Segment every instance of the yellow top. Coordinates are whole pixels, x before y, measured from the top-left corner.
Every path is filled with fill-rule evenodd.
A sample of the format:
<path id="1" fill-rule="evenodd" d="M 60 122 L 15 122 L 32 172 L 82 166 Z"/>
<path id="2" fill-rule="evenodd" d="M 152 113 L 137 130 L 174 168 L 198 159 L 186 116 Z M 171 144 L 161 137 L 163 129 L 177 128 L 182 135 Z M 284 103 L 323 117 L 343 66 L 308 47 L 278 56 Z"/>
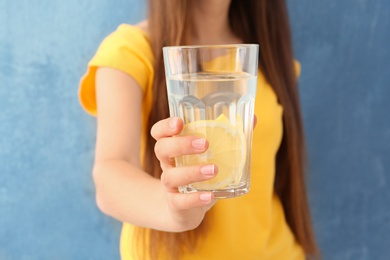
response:
<path id="1" fill-rule="evenodd" d="M 297 243 L 285 219 L 283 208 L 280 201 L 273 191 L 275 172 L 275 157 L 280 145 L 283 133 L 282 119 L 283 109 L 278 103 L 276 94 L 259 71 L 255 110 L 258 120 L 256 128 L 254 129 L 251 183 L 251 191 L 247 194 L 237 198 L 218 201 L 208 214 L 210 228 L 206 236 L 200 239 L 196 253 L 185 255 L 182 259 L 283 259 L 304 259 L 303 249 Z M 143 127 L 145 127 L 147 117 L 152 106 L 153 56 L 148 38 L 144 32 L 137 27 L 123 24 L 103 41 L 96 54 L 90 62 L 87 71 L 80 84 L 80 99 L 83 109 L 96 116 L 95 83 L 95 73 L 98 66 L 112 67 L 127 73 L 135 79 L 141 87 L 143 92 Z M 124 260 L 136 260 L 131 251 L 135 242 L 132 235 L 133 226 L 124 222 L 121 237 L 121 255 Z M 144 145 L 146 136 L 142 136 L 142 148 Z M 299 63 L 296 67 L 299 71 Z"/>

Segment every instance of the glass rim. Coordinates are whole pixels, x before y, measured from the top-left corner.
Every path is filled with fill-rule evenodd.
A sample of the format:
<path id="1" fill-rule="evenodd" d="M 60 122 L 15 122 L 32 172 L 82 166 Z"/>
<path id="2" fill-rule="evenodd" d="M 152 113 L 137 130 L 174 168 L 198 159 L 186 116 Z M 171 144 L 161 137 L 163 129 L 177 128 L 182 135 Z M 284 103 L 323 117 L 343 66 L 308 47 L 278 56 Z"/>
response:
<path id="1" fill-rule="evenodd" d="M 217 44 L 213 45 L 190 45 L 170 46 L 165 46 L 161 49 L 165 50 L 184 49 L 215 49 L 219 48 L 223 49 L 232 48 L 248 48 L 259 47 L 259 44 Z"/>

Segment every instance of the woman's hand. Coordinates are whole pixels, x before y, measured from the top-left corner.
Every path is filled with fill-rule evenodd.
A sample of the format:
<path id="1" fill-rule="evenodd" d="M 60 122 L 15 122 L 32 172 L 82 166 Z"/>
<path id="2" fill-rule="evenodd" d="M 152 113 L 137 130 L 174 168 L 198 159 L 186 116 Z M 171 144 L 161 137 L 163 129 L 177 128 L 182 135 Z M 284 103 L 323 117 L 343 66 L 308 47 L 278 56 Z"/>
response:
<path id="1" fill-rule="evenodd" d="M 181 131 L 183 127 L 183 121 L 179 118 L 168 118 L 158 122 L 152 127 L 151 132 L 153 138 L 157 141 L 155 147 L 155 153 L 160 163 L 162 169 L 161 182 L 166 195 L 168 220 L 172 221 L 174 231 L 179 232 L 194 229 L 201 223 L 206 213 L 215 203 L 214 195 L 210 192 L 200 192 L 184 194 L 178 192 L 178 186 L 187 185 L 196 182 L 208 180 L 216 176 L 218 168 L 214 165 L 205 165 L 191 166 L 175 167 L 175 157 L 187 154 L 199 154 L 205 152 L 208 147 L 208 143 L 206 139 L 193 136 L 177 136 Z"/>

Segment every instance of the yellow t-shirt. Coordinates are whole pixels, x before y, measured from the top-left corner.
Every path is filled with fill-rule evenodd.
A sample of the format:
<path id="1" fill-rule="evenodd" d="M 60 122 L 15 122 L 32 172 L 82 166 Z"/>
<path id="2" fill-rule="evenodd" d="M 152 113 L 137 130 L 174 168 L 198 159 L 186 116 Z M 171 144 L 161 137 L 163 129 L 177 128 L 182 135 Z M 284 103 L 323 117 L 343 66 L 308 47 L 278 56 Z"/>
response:
<path id="1" fill-rule="evenodd" d="M 283 109 L 278 103 L 276 94 L 259 71 L 255 110 L 258 120 L 254 130 L 252 168 L 250 193 L 237 198 L 218 201 L 208 214 L 209 228 L 206 235 L 199 240 L 196 252 L 192 254 L 187 254 L 181 258 L 187 260 L 198 259 L 280 259 L 287 260 L 304 259 L 304 254 L 302 249 L 295 239 L 285 220 L 284 211 L 280 201 L 274 192 L 275 158 L 280 145 L 283 133 L 282 117 Z M 137 27 L 125 24 L 120 26 L 102 42 L 96 54 L 90 62 L 87 71 L 80 84 L 80 101 L 85 110 L 96 116 L 95 83 L 95 76 L 96 68 L 100 66 L 111 67 L 123 71 L 133 77 L 139 84 L 143 92 L 143 127 L 145 127 L 147 117 L 152 105 L 152 84 L 154 75 L 153 68 L 153 56 L 147 35 Z M 121 255 L 124 260 L 136 259 L 131 252 L 133 248 L 133 226 L 124 222 L 121 237 Z M 144 145 L 146 136 L 142 136 L 142 148 Z"/>

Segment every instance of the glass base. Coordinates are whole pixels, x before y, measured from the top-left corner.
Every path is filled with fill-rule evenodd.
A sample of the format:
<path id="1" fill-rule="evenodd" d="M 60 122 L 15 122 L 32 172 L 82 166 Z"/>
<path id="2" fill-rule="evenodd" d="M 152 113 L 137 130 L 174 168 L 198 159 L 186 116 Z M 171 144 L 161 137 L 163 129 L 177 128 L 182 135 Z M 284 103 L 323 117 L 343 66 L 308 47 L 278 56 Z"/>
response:
<path id="1" fill-rule="evenodd" d="M 179 192 L 184 193 L 205 192 L 203 191 L 211 192 L 213 193 L 215 198 L 219 199 L 223 199 L 232 198 L 244 195 L 248 193 L 250 189 L 249 187 L 249 183 L 245 183 L 247 184 L 242 184 L 241 186 L 229 187 L 224 189 L 212 190 L 197 189 L 191 186 L 191 185 L 179 187 Z"/>

